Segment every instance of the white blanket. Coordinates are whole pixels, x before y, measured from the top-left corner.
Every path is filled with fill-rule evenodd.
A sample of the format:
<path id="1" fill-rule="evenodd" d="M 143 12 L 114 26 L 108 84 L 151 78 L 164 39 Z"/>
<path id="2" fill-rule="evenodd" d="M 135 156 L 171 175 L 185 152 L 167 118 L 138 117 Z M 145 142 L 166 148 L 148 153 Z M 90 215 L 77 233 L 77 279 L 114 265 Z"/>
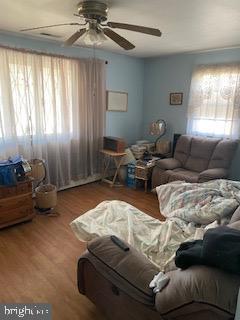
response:
<path id="1" fill-rule="evenodd" d="M 199 184 L 188 184 L 176 182 L 166 185 L 157 188 L 161 211 L 166 217 L 166 221 L 162 222 L 149 216 L 136 208 L 125 202 L 115 200 L 102 202 L 95 208 L 74 220 L 71 224 L 72 229 L 80 241 L 89 241 L 98 236 L 111 235 L 115 235 L 126 241 L 150 259 L 162 271 L 168 271 L 175 268 L 174 259 L 175 253 L 181 243 L 195 239 L 202 239 L 207 224 L 214 223 L 206 228 L 218 226 L 216 219 L 220 222 L 221 219 L 231 214 L 238 205 L 240 183 L 225 182 L 225 180 L 200 185 L 203 190 L 199 191 Z M 191 185 L 195 191 L 191 194 Z M 207 201 L 212 200 L 211 206 Z M 219 186 L 222 191 L 219 193 Z M 189 202 L 184 202 L 188 198 Z"/>
<path id="2" fill-rule="evenodd" d="M 89 241 L 98 236 L 111 235 L 115 235 L 126 241 L 138 250 L 144 254 L 156 265 L 165 272 L 167 266 L 171 263 L 177 248 L 181 242 L 197 238 L 201 238 L 203 233 L 201 229 L 197 229 L 190 223 L 186 224 L 181 219 L 169 220 L 162 222 L 149 216 L 136 208 L 125 202 L 114 200 L 116 201 L 105 201 L 101 203 L 95 208 L 74 220 L 71 224 L 72 229 L 77 237 L 81 241 Z"/>

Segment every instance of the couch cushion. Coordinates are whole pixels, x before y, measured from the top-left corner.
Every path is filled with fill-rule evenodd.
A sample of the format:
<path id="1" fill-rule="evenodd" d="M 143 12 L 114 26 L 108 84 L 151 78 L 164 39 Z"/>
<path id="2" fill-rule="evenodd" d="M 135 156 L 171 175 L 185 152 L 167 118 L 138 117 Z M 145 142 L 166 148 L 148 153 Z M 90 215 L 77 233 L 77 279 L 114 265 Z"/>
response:
<path id="1" fill-rule="evenodd" d="M 170 182 L 178 180 L 189 182 L 193 183 L 198 182 L 199 177 L 199 173 L 197 172 L 187 170 L 182 168 L 178 168 L 178 169 L 171 170 L 167 170 L 165 173 L 168 178 L 168 182 Z"/>
<path id="2" fill-rule="evenodd" d="M 236 229 L 240 231 L 240 220 L 239 220 L 237 221 L 236 221 L 227 225 L 229 226 L 227 227 L 231 228 Z"/>
<path id="3" fill-rule="evenodd" d="M 180 161 L 183 166 L 186 162 L 188 158 L 190 151 L 191 144 L 192 138 L 191 136 L 185 135 L 181 135 L 177 142 L 175 151 L 174 156 L 174 158 Z"/>
<path id="4" fill-rule="evenodd" d="M 227 170 L 223 168 L 215 168 L 211 169 L 208 169 L 204 171 L 201 172 L 199 178 L 199 182 L 206 182 L 211 180 L 220 179 L 227 179 L 228 175 L 228 170 Z"/>
<path id="5" fill-rule="evenodd" d="M 232 159 L 239 143 L 235 140 L 230 140 L 224 139 L 219 142 L 216 147 L 213 153 L 210 161 L 208 167 L 209 169 L 216 168 L 223 168 L 227 169 L 230 167 Z"/>
<path id="6" fill-rule="evenodd" d="M 156 295 L 156 308 L 160 313 L 164 315 L 164 319 L 200 319 L 204 320 L 227 319 L 232 319 L 236 309 L 236 304 L 240 281 L 240 276 L 222 271 L 217 269 L 204 266 L 194 266 L 184 270 L 178 270 L 170 272 L 167 274 L 170 278 L 170 282 L 161 292 Z M 219 317 L 213 314 L 213 318 L 208 312 L 206 317 L 197 317 L 198 314 L 204 306 L 206 310 L 211 307 L 215 308 L 215 312 L 220 311 Z M 192 312 L 196 312 L 194 316 L 188 317 L 190 310 L 186 307 L 193 306 Z M 224 315 L 224 311 L 233 314 L 231 315 Z"/>
<path id="7" fill-rule="evenodd" d="M 207 169 L 214 150 L 216 146 L 220 140 L 218 139 L 194 137 L 193 136 L 191 145 L 190 154 L 188 158 L 184 167 L 184 168 L 192 171 L 201 172 Z"/>
<path id="8" fill-rule="evenodd" d="M 230 224 L 235 222 L 240 221 L 240 205 L 233 214 L 230 221 Z"/>
<path id="9" fill-rule="evenodd" d="M 165 170 L 170 170 L 175 169 L 181 167 L 181 162 L 174 158 L 165 158 L 167 159 L 162 159 L 157 161 L 156 166 L 157 166 L 162 169 Z"/>

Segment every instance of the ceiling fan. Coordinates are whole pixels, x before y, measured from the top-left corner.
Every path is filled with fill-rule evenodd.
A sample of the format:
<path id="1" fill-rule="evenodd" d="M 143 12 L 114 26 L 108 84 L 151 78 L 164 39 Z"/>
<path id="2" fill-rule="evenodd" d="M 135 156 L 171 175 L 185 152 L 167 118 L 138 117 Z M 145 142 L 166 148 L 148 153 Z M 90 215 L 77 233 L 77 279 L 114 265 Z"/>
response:
<path id="1" fill-rule="evenodd" d="M 111 29 L 123 29 L 137 32 L 159 37 L 162 35 L 159 29 L 158 29 L 135 25 L 122 23 L 112 22 L 107 22 L 108 7 L 106 3 L 95 1 L 83 1 L 78 4 L 78 14 L 74 14 L 77 16 L 85 19 L 84 23 L 78 23 L 76 22 L 51 25 L 24 29 L 19 31 L 30 31 L 39 29 L 70 25 L 73 26 L 87 26 L 84 28 L 80 28 L 69 38 L 64 42 L 64 46 L 70 46 L 74 44 L 78 39 L 82 37 L 84 42 L 89 45 L 98 45 L 109 38 L 115 42 L 121 47 L 126 50 L 130 50 L 136 48 L 133 44 L 123 37 Z"/>

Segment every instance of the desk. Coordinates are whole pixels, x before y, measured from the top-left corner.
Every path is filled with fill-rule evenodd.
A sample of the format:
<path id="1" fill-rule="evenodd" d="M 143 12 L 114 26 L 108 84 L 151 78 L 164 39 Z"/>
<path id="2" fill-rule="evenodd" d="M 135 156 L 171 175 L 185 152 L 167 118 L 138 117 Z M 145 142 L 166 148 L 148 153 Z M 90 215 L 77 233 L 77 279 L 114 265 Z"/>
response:
<path id="1" fill-rule="evenodd" d="M 119 170 L 122 163 L 123 159 L 126 154 L 125 152 L 121 153 L 119 153 L 109 150 L 104 149 L 100 151 L 103 155 L 104 156 L 103 167 L 102 181 L 103 181 L 110 184 L 111 188 L 113 186 L 121 186 L 121 184 L 117 183 L 116 182 L 117 177 L 119 177 Z M 113 160 L 116 166 L 115 174 L 114 175 L 112 180 L 111 181 L 108 177 L 107 179 L 107 175 L 111 161 L 112 160 Z"/>

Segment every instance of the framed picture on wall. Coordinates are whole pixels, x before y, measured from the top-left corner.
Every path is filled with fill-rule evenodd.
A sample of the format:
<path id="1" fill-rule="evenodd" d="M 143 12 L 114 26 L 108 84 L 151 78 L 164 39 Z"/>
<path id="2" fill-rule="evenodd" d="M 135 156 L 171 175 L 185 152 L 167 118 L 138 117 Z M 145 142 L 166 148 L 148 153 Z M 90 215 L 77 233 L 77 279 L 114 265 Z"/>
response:
<path id="1" fill-rule="evenodd" d="M 181 92 L 176 92 L 174 93 L 170 93 L 170 105 L 182 105 L 183 101 L 183 93 Z"/>
<path id="2" fill-rule="evenodd" d="M 107 111 L 111 111 L 126 112 L 128 107 L 128 93 L 124 92 L 114 91 L 107 91 Z"/>

